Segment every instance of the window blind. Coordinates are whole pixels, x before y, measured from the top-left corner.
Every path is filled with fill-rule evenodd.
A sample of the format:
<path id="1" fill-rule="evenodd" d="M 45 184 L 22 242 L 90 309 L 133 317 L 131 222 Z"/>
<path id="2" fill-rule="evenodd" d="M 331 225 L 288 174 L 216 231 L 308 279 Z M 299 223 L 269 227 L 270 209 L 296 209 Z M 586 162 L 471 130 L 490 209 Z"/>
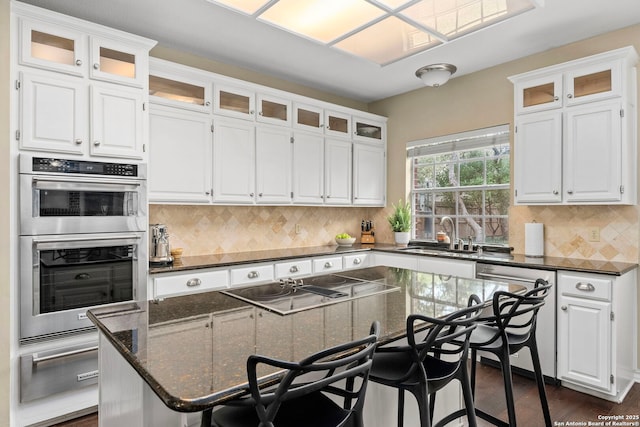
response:
<path id="1" fill-rule="evenodd" d="M 469 131 L 413 141 L 407 143 L 407 157 L 412 158 L 427 155 L 466 150 L 470 150 L 497 145 L 509 144 L 509 125 L 505 124 L 496 126 Z"/>

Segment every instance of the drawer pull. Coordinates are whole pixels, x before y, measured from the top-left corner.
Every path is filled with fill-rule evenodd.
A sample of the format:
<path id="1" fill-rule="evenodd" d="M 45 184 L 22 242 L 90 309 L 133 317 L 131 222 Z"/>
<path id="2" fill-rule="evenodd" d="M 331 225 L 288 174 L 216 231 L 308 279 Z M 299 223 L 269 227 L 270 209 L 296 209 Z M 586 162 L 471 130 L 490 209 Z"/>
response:
<path id="1" fill-rule="evenodd" d="M 353 264 L 355 265 L 359 265 L 362 262 L 360 258 L 356 258 L 353 260 Z"/>
<path id="2" fill-rule="evenodd" d="M 32 364 L 37 365 L 41 363 L 64 358 L 94 351 L 98 351 L 98 346 L 93 346 L 85 348 L 63 352 L 57 354 L 39 357 L 38 358 L 37 353 L 33 355 Z"/>
<path id="3" fill-rule="evenodd" d="M 197 278 L 195 278 L 187 280 L 186 285 L 188 287 L 196 287 L 201 285 L 201 279 Z"/>
<path id="4" fill-rule="evenodd" d="M 327 261 L 324 265 L 324 268 L 331 268 L 333 267 L 333 263 L 328 261 L 328 263 Z"/>
<path id="5" fill-rule="evenodd" d="M 299 271 L 298 267 L 294 265 L 295 266 L 293 266 L 288 270 L 292 273 L 297 273 Z"/>
<path id="6" fill-rule="evenodd" d="M 594 292 L 595 290 L 595 288 L 593 284 L 589 283 L 578 282 L 575 286 L 576 289 L 582 291 L 590 292 Z"/>
<path id="7" fill-rule="evenodd" d="M 259 277 L 259 273 L 256 271 L 252 271 L 248 273 L 247 277 L 250 279 L 254 279 Z"/>

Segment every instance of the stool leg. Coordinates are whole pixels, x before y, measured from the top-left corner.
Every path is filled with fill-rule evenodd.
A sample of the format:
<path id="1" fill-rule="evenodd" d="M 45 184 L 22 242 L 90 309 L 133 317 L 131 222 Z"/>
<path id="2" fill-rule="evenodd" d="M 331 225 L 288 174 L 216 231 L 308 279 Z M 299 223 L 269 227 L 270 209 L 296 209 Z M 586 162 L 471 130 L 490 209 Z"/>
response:
<path id="1" fill-rule="evenodd" d="M 398 399 L 398 413 L 397 415 L 398 427 L 403 427 L 404 400 L 404 390 L 401 388 L 399 388 Z"/>
<path id="2" fill-rule="evenodd" d="M 542 374 L 536 340 L 535 339 L 535 335 L 533 335 L 533 338 L 529 348 L 531 353 L 532 360 L 537 384 L 546 427 L 551 427 L 551 420 L 547 397 L 545 387 L 544 378 Z"/>
<path id="3" fill-rule="evenodd" d="M 477 427 L 477 422 L 475 412 L 474 400 L 469 375 L 466 364 L 465 362 L 462 367 L 462 379 L 460 380 L 466 409 L 469 427 Z"/>
<path id="4" fill-rule="evenodd" d="M 471 349 L 471 370 L 470 379 L 472 394 L 472 396 L 475 396 L 475 391 L 476 369 L 476 362 L 477 352 L 475 349 Z"/>
<path id="5" fill-rule="evenodd" d="M 508 346 L 504 345 L 502 351 L 499 355 L 505 388 L 505 394 L 508 417 L 510 427 L 516 427 L 516 420 L 514 400 L 513 392 L 512 375 L 509 357 L 509 351 Z"/>
<path id="6" fill-rule="evenodd" d="M 414 387 L 410 390 L 417 400 L 419 412 L 420 424 L 421 427 L 431 427 L 431 417 L 429 413 L 429 399 L 428 392 L 426 384 L 421 384 L 416 387 Z"/>

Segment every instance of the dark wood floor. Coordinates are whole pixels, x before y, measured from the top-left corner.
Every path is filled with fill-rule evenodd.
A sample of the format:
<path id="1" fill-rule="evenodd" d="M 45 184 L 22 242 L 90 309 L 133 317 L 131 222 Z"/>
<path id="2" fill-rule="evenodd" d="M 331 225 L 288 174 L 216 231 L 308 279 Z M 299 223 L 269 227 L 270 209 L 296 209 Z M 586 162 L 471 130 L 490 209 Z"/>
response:
<path id="1" fill-rule="evenodd" d="M 562 387 L 547 385 L 546 389 L 549 402 L 552 421 L 556 426 L 569 425 L 569 422 L 583 422 L 586 426 L 589 421 L 597 423 L 599 415 L 627 415 L 636 416 L 640 415 L 640 384 L 636 383 L 622 404 L 618 404 L 603 400 Z M 477 406 L 506 420 L 506 415 L 500 371 L 495 368 L 479 365 L 478 372 L 476 395 L 476 402 Z M 541 412 L 537 388 L 533 380 L 516 375 L 514 375 L 514 393 L 516 400 L 516 411 L 520 426 L 527 427 L 536 427 L 544 425 L 543 417 Z M 97 415 L 93 414 L 56 425 L 54 427 L 98 427 Z M 479 419 L 479 427 L 491 425 Z"/>

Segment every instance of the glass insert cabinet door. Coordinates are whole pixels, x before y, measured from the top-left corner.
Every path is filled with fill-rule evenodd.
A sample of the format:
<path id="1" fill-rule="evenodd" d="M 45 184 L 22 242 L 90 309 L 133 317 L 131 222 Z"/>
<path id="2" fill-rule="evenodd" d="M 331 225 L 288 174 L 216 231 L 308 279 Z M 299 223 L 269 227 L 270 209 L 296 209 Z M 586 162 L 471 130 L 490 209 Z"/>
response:
<path id="1" fill-rule="evenodd" d="M 586 67 L 566 73 L 566 104 L 570 105 L 604 99 L 621 95 L 622 88 L 621 65 L 620 61 L 615 61 L 607 63 Z"/>
<path id="2" fill-rule="evenodd" d="M 359 119 L 355 118 L 354 121 L 354 138 L 367 141 L 381 141 L 383 137 L 383 125 L 374 121 L 365 119 Z"/>
<path id="3" fill-rule="evenodd" d="M 140 87 L 144 87 L 148 77 L 144 71 L 148 69 L 148 58 L 147 53 L 144 49 L 140 49 L 110 40 L 95 37 L 91 37 L 91 54 L 90 77 L 95 79 L 113 82 Z"/>
<path id="4" fill-rule="evenodd" d="M 288 125 L 291 121 L 291 102 L 285 99 L 268 95 L 258 94 L 257 98 L 258 102 L 258 109 L 257 120 L 261 122 L 279 125 Z"/>
<path id="5" fill-rule="evenodd" d="M 158 103 L 192 110 L 205 111 L 210 111 L 211 105 L 211 92 L 207 83 L 184 79 L 176 79 L 159 74 L 149 74 L 149 94 L 155 103 Z"/>
<path id="6" fill-rule="evenodd" d="M 86 36 L 79 32 L 39 22 L 33 22 L 23 18 L 20 22 L 20 64 L 76 75 L 84 75 L 87 62 L 86 53 Z"/>
<path id="7" fill-rule="evenodd" d="M 255 93 L 250 90 L 238 87 L 223 85 L 214 85 L 214 113 L 247 120 L 253 120 L 255 111 Z"/>
<path id="8" fill-rule="evenodd" d="M 563 103 L 562 94 L 562 74 L 556 74 L 556 75 L 530 80 L 525 83 L 521 83 L 516 86 L 516 108 L 519 113 L 538 111 L 562 107 Z"/>

